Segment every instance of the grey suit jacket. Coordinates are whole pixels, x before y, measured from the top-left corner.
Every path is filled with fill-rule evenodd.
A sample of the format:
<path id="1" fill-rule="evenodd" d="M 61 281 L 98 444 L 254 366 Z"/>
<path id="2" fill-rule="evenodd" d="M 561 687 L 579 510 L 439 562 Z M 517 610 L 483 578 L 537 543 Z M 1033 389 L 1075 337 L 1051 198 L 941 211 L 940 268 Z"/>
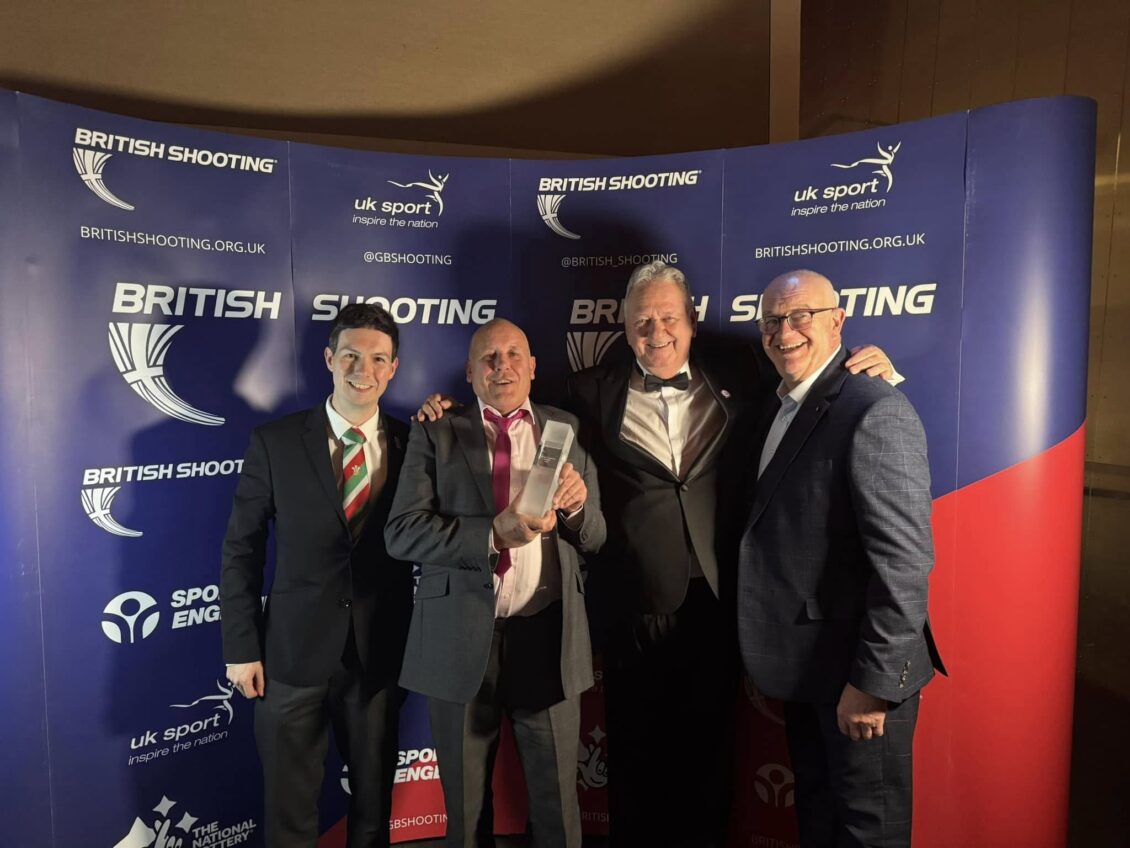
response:
<path id="1" fill-rule="evenodd" d="M 927 619 L 927 577 L 933 565 L 930 480 L 924 431 L 916 413 L 902 393 L 882 381 L 848 374 L 843 368 L 846 352 L 827 367 L 803 402 L 773 458 L 753 488 L 739 555 L 738 596 L 739 641 L 745 667 L 758 687 L 771 698 L 816 703 L 836 703 L 846 682 L 876 697 L 899 703 L 918 691 L 941 665 Z M 759 449 L 751 457 L 750 477 L 755 478 Z"/>
<path id="2" fill-rule="evenodd" d="M 413 425 L 400 480 L 385 531 L 386 544 L 392 556 L 420 563 L 422 572 L 416 594 L 400 683 L 404 688 L 449 701 L 467 704 L 477 692 L 485 674 L 494 627 L 493 570 L 497 556 L 489 555 L 492 521 L 497 512 L 492 494 L 490 460 L 478 405 L 474 403 L 435 422 Z M 559 521 L 555 533 L 562 576 L 562 635 L 560 664 L 564 696 L 571 697 L 593 685 L 591 651 L 580 556 L 598 551 L 606 536 L 595 467 L 576 439 L 568 458 L 584 479 L 589 493 L 579 529 L 571 530 Z M 578 430 L 577 418 L 552 406 L 532 406 L 539 428 L 548 420 L 562 420 Z"/>

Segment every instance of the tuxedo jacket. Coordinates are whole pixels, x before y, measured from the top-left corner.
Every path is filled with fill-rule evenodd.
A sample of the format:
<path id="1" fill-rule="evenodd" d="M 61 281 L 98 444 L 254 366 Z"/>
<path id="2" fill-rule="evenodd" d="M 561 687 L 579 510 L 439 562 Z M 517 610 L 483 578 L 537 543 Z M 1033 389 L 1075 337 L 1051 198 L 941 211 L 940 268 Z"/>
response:
<path id="1" fill-rule="evenodd" d="M 493 571 L 498 556 L 490 552 L 493 519 L 498 512 L 492 493 L 490 457 L 478 403 L 452 411 L 436 422 L 413 423 L 401 479 L 385 531 L 389 551 L 395 556 L 421 565 L 400 683 L 407 689 L 448 701 L 468 704 L 478 692 L 486 671 L 495 623 Z M 583 478 L 589 492 L 579 528 L 571 531 L 560 518 L 553 533 L 561 569 L 562 602 L 561 679 L 565 698 L 572 697 L 594 684 L 580 556 L 597 552 L 606 536 L 596 472 L 587 454 L 575 438 L 568 459 Z M 562 421 L 577 429 L 576 417 L 553 407 L 534 404 L 531 409 L 541 430 L 549 419 Z"/>
<path id="2" fill-rule="evenodd" d="M 224 657 L 229 664 L 263 660 L 267 677 L 293 685 L 317 685 L 325 682 L 340 666 L 351 623 L 365 680 L 379 686 L 397 681 L 411 606 L 411 566 L 391 558 L 385 550 L 383 531 L 404 456 L 408 426 L 381 413 L 386 442 L 388 474 L 381 492 L 372 501 L 359 538 L 351 539 L 328 449 L 328 420 L 324 405 L 264 425 L 252 431 L 222 548 L 221 611 Z M 269 529 L 274 525 L 275 569 L 265 608 L 261 605 Z"/>
<path id="3" fill-rule="evenodd" d="M 724 425 L 680 478 L 650 454 L 621 436 L 634 359 L 605 363 L 569 375 L 567 407 L 581 418 L 583 437 L 599 468 L 605 515 L 612 532 L 600 558 L 619 600 L 618 607 L 637 613 L 668 614 L 678 609 L 686 596 L 694 555 L 717 597 L 732 593 L 733 568 L 725 556 L 719 557 L 721 515 L 741 502 L 733 503 L 737 476 L 726 473 L 722 459 L 727 453 L 727 441 L 751 419 L 765 392 L 755 357 L 744 347 L 734 346 L 723 351 L 696 347 L 689 364 L 696 378 L 704 379 L 724 415 Z"/>
<path id="4" fill-rule="evenodd" d="M 933 565 L 930 478 L 925 434 L 917 414 L 904 395 L 881 380 L 849 375 L 843 367 L 846 351 L 831 362 L 805 398 L 760 480 L 756 478 L 760 447 L 775 409 L 765 415 L 758 447 L 746 471 L 753 482 L 740 546 L 737 602 L 739 641 L 745 667 L 758 688 L 771 698 L 814 703 L 836 703 L 846 682 L 885 701 L 901 702 L 919 690 L 942 666 L 929 626 L 927 614 L 927 577 Z"/>

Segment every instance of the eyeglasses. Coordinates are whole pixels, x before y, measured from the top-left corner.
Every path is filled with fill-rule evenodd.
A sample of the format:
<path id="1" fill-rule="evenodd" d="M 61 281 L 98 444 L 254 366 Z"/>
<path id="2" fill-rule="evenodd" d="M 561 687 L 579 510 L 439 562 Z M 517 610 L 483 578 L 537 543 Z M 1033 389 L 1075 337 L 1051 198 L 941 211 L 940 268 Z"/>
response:
<path id="1" fill-rule="evenodd" d="M 757 320 L 757 326 L 763 335 L 773 335 L 779 331 L 782 321 L 787 321 L 791 328 L 798 331 L 805 329 L 812 324 L 813 316 L 818 313 L 832 310 L 839 307 L 824 307 L 824 308 L 797 310 L 782 316 L 768 316 Z"/>

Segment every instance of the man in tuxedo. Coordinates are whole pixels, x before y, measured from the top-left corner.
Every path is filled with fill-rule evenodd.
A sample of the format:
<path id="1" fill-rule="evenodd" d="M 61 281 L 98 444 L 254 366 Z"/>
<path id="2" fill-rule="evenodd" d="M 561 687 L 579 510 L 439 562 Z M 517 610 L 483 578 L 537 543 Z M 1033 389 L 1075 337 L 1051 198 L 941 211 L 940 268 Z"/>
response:
<path id="1" fill-rule="evenodd" d="M 738 672 L 733 621 L 734 558 L 718 553 L 723 526 L 741 491 L 733 471 L 750 421 L 769 395 L 759 362 L 748 349 L 737 346 L 691 349 L 697 326 L 693 300 L 684 274 L 660 260 L 637 268 L 628 282 L 623 315 L 625 335 L 635 361 L 606 362 L 570 376 L 566 406 L 580 417 L 597 464 L 610 533 L 598 569 L 612 582 L 604 678 L 609 747 L 609 820 L 614 845 L 710 846 L 724 844 L 729 816 L 733 751 L 732 718 Z M 871 375 L 891 375 L 890 365 L 882 351 L 868 345 L 844 365 Z"/>
<path id="2" fill-rule="evenodd" d="M 606 537 L 594 465 L 575 439 L 554 495 L 552 508 L 544 515 L 523 515 L 516 507 L 547 420 L 564 421 L 577 430 L 577 419 L 559 409 L 529 403 L 529 390 L 537 366 L 524 333 L 511 322 L 497 319 L 482 326 L 471 339 L 465 374 L 479 402 L 412 428 L 401 480 L 385 530 L 390 554 L 422 564 L 400 684 L 427 697 L 447 812 L 447 845 L 457 846 L 493 845 L 491 780 L 502 714 L 510 718 L 528 789 L 530 827 L 534 846 L 581 846 L 576 778 L 580 717 L 579 695 L 593 684 L 590 640 L 584 602 L 581 556 L 596 553 Z"/>
<path id="3" fill-rule="evenodd" d="M 741 655 L 748 673 L 763 694 L 786 701 L 786 730 L 796 778 L 796 803 L 802 847 L 817 848 L 852 846 L 910 846 L 912 743 L 921 689 L 942 666 L 927 619 L 927 576 L 933 565 L 930 480 L 924 429 L 906 397 L 885 383 L 849 375 L 840 365 L 847 359 L 840 337 L 845 316 L 830 280 L 812 271 L 794 271 L 773 279 L 761 297 L 762 344 L 780 376 L 776 413 L 766 416 L 750 477 L 756 476 L 739 552 L 738 623 Z"/>
<path id="4" fill-rule="evenodd" d="M 407 426 L 379 411 L 379 400 L 397 371 L 398 330 L 391 316 L 379 306 L 355 303 L 340 310 L 323 356 L 333 379 L 333 391 L 325 403 L 259 427 L 251 435 L 222 550 L 221 613 L 226 676 L 246 698 L 255 698 L 255 736 L 264 771 L 265 837 L 269 848 L 315 848 L 318 838 L 318 804 L 330 725 L 350 775 L 348 842 L 350 848 L 389 846 L 390 799 L 397 756 L 398 715 L 403 693 L 397 683 L 412 600 L 411 567 L 392 559 L 385 550 L 383 531 L 405 450 Z M 262 602 L 268 535 L 273 524 L 276 550 L 274 576 L 265 607 Z"/>

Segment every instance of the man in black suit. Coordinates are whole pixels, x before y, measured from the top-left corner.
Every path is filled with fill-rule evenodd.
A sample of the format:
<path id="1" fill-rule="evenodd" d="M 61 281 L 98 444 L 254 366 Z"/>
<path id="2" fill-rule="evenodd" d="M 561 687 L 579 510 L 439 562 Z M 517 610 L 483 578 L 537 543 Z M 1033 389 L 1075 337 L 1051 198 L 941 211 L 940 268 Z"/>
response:
<path id="1" fill-rule="evenodd" d="M 264 774 L 266 844 L 271 848 L 314 848 L 318 839 L 318 802 L 330 724 L 350 777 L 349 848 L 370 848 L 389 845 L 389 816 L 402 693 L 397 684 L 411 604 L 411 570 L 386 554 L 383 532 L 405 449 L 407 426 L 379 411 L 379 400 L 397 369 L 398 330 L 391 316 L 379 306 L 356 304 L 341 309 L 331 332 L 324 360 L 333 377 L 333 392 L 325 403 L 254 429 L 235 495 L 222 553 L 221 618 L 227 677 L 245 697 L 256 698 L 255 733 Z M 261 603 L 269 528 L 273 523 L 276 551 L 274 578 L 265 608 Z"/>
<path id="2" fill-rule="evenodd" d="M 576 785 L 581 693 L 594 683 L 580 556 L 595 553 L 606 538 L 594 465 L 575 439 L 548 513 L 524 516 L 516 508 L 547 420 L 563 421 L 577 431 L 577 419 L 561 410 L 528 402 L 536 364 L 524 332 L 501 318 L 483 325 L 472 338 L 465 372 L 479 402 L 412 429 L 401 481 L 385 531 L 390 554 L 422 564 L 400 684 L 427 697 L 447 811 L 447 845 L 460 846 L 493 845 L 491 781 L 502 713 L 510 718 L 528 789 L 530 828 L 535 846 L 581 846 L 581 824 Z"/>
<path id="3" fill-rule="evenodd" d="M 845 316 L 830 280 L 812 271 L 795 271 L 774 279 L 762 295 L 760 326 L 764 348 L 781 377 L 776 414 L 766 417 L 760 446 L 747 473 L 756 480 L 740 546 L 738 590 L 738 625 L 742 659 L 753 681 L 764 694 L 786 701 L 786 728 L 796 779 L 796 802 L 802 846 L 816 848 L 851 846 L 910 846 L 912 742 L 921 687 L 942 667 L 927 619 L 927 576 L 933 565 L 930 480 L 924 430 L 912 406 L 900 392 L 885 383 L 851 376 L 839 365 L 847 358 L 840 339 Z"/>
<path id="4" fill-rule="evenodd" d="M 729 816 L 733 751 L 732 718 L 738 672 L 733 621 L 734 559 L 718 553 L 723 524 L 739 493 L 729 455 L 741 453 L 726 442 L 747 439 L 745 426 L 768 396 L 758 362 L 749 350 L 735 346 L 691 351 L 698 324 L 686 276 L 659 260 L 635 269 L 625 293 L 624 328 L 635 361 L 603 363 L 570 376 L 567 407 L 579 415 L 591 440 L 590 449 L 597 463 L 610 533 L 598 567 L 611 579 L 610 630 L 605 650 L 605 697 L 609 736 L 609 818 L 613 845 L 707 846 L 724 844 Z M 846 367 L 872 375 L 890 375 L 891 367 L 882 351 L 868 345 L 846 362 Z"/>

